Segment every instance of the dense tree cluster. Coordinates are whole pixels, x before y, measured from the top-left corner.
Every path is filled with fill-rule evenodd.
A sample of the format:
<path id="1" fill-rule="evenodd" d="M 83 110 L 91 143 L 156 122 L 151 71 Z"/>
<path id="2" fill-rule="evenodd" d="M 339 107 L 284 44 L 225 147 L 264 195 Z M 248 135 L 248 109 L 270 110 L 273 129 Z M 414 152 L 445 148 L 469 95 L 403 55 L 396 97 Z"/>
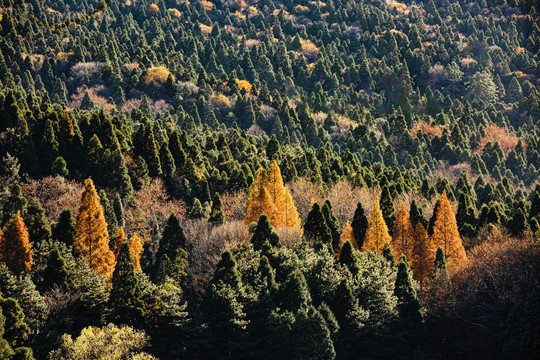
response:
<path id="1" fill-rule="evenodd" d="M 311 359 L 396 358 L 533 359 L 539 347 L 540 201 L 540 4 L 530 0 L 456 0 L 384 1 L 378 0 L 286 1 L 142 0 L 112 3 L 86 21 L 70 27 L 42 27 L 40 23 L 61 24 L 99 7 L 100 1 L 0 1 L 0 359 L 154 358 L 219 359 Z"/>

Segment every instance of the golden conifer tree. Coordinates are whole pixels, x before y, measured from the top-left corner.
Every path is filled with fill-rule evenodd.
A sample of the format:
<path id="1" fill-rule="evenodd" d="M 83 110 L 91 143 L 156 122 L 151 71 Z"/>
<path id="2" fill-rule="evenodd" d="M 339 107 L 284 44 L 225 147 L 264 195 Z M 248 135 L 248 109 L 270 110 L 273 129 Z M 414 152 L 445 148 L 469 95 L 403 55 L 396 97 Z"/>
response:
<path id="1" fill-rule="evenodd" d="M 0 235 L 0 262 L 5 263 L 9 270 L 17 275 L 31 270 L 32 256 L 32 245 L 30 244 L 28 231 L 18 210 L 16 216 L 11 222 L 4 227 Z"/>
<path id="2" fill-rule="evenodd" d="M 410 215 L 403 204 L 398 211 L 393 227 L 392 240 L 390 244 L 394 255 L 397 261 L 402 254 L 406 256 L 409 261 L 412 257 L 413 249 L 413 228 L 410 219 Z"/>
<path id="3" fill-rule="evenodd" d="M 413 253 L 411 259 L 411 267 L 413 271 L 413 278 L 420 283 L 421 288 L 427 285 L 433 272 L 433 266 L 435 258 L 436 249 L 424 226 L 420 223 L 417 223 L 414 229 L 413 236 L 414 247 L 413 245 Z"/>
<path id="4" fill-rule="evenodd" d="M 140 260 L 143 249 L 143 243 L 141 238 L 138 234 L 134 234 L 129 240 L 129 246 L 134 266 L 136 271 L 140 271 L 141 269 Z"/>
<path id="5" fill-rule="evenodd" d="M 432 238 L 435 247 L 441 247 L 445 254 L 449 270 L 455 269 L 457 265 L 466 261 L 466 255 L 458 229 L 456 219 L 446 195 L 446 191 L 443 191 L 439 202 L 439 206 L 437 210 Z"/>
<path id="6" fill-rule="evenodd" d="M 245 219 L 245 223 L 249 225 L 252 222 L 257 221 L 260 215 L 261 214 L 257 212 L 260 210 L 260 204 L 258 204 L 259 197 L 261 192 L 264 187 L 265 177 L 266 179 L 266 172 L 261 166 L 256 172 L 252 183 L 250 187 L 249 195 L 247 203 L 247 210 Z"/>
<path id="7" fill-rule="evenodd" d="M 275 227 L 301 228 L 301 223 L 299 215 L 294 203 L 292 196 L 283 183 L 281 172 L 275 159 L 270 166 L 270 170 L 266 179 L 264 186 L 268 191 L 276 210 L 275 218 L 269 218 L 271 224 Z"/>
<path id="8" fill-rule="evenodd" d="M 114 251 L 115 259 L 117 258 L 120 251 L 120 249 L 124 241 L 125 242 L 126 241 L 125 236 L 125 232 L 123 228 L 120 228 L 117 233 L 116 239 L 115 240 L 115 244 Z"/>
<path id="9" fill-rule="evenodd" d="M 388 231 L 388 228 L 384 220 L 382 212 L 380 208 L 379 202 L 379 198 L 376 198 L 374 202 L 371 216 L 368 222 L 368 227 L 366 231 L 364 243 L 361 251 L 375 251 L 380 254 L 382 253 L 382 249 L 385 243 L 390 243 L 392 239 L 391 238 Z"/>
<path id="10" fill-rule="evenodd" d="M 353 229 L 350 223 L 347 221 L 342 231 L 340 238 L 339 246 L 339 250 L 337 251 L 336 256 L 339 260 L 339 255 L 342 247 L 345 242 L 349 241 L 355 250 L 359 250 L 358 245 L 354 237 L 353 233 Z"/>
<path id="11" fill-rule="evenodd" d="M 87 257 L 89 266 L 93 271 L 109 279 L 114 270 L 115 260 L 114 254 L 109 248 L 109 237 L 103 211 L 98 194 L 91 179 L 87 179 L 81 197 L 81 204 L 76 221 L 76 233 L 74 246 L 77 252 L 83 256 Z"/>

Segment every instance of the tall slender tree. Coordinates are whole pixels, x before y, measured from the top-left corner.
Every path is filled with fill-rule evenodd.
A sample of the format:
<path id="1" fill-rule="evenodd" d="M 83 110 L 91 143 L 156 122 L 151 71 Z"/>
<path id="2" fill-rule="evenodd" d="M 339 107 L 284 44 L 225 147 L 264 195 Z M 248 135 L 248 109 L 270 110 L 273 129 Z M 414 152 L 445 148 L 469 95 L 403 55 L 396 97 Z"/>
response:
<path id="1" fill-rule="evenodd" d="M 422 289 L 428 282 L 432 272 L 436 249 L 424 226 L 420 223 L 417 223 L 414 229 L 413 238 L 414 243 L 411 261 L 411 265 L 413 272 L 413 276 L 416 281 L 418 281 Z"/>
<path id="2" fill-rule="evenodd" d="M 4 227 L 0 235 L 0 262 L 5 263 L 9 270 L 18 275 L 23 272 L 27 272 L 31 270 L 32 260 L 32 245 L 30 244 L 28 231 L 18 210 L 15 217 L 8 225 Z"/>
<path id="3" fill-rule="evenodd" d="M 357 205 L 351 225 L 353 229 L 354 238 L 355 238 L 358 248 L 362 248 L 366 231 L 368 227 L 368 220 L 364 213 L 364 210 L 361 202 L 359 201 Z"/>
<path id="4" fill-rule="evenodd" d="M 114 269 L 115 258 L 113 253 L 109 247 L 109 236 L 103 211 L 98 194 L 91 179 L 87 179 L 81 197 L 81 204 L 76 222 L 75 251 L 79 254 L 86 257 L 90 268 L 98 274 L 106 278 L 110 278 Z"/>
<path id="5" fill-rule="evenodd" d="M 393 251 L 394 256 L 398 259 L 401 255 L 405 255 L 408 259 L 412 259 L 413 249 L 413 227 L 412 227 L 409 214 L 404 205 L 402 205 L 398 211 L 394 224 L 392 234 L 392 241 L 390 244 Z"/>
<path id="6" fill-rule="evenodd" d="M 371 216 L 369 220 L 362 249 L 362 251 L 374 251 L 380 254 L 385 243 L 390 243 L 392 239 L 391 238 L 388 231 L 388 228 L 384 220 L 382 212 L 379 206 L 379 200 L 377 197 L 374 202 Z"/>

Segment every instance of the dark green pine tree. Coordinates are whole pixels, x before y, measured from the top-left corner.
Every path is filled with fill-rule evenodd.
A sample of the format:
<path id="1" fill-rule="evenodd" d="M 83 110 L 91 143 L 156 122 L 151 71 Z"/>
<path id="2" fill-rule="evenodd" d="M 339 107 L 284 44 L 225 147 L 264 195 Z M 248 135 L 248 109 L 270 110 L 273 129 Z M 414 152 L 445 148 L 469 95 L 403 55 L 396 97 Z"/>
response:
<path id="1" fill-rule="evenodd" d="M 100 202 L 103 209 L 105 220 L 107 224 L 107 228 L 110 239 L 110 248 L 114 250 L 114 243 L 118 230 L 118 226 L 115 213 L 112 206 L 111 206 L 107 196 L 103 189 L 99 191 Z"/>
<path id="2" fill-rule="evenodd" d="M 68 291 L 72 290 L 74 287 L 73 281 L 71 280 L 69 272 L 64 258 L 61 254 L 56 243 L 55 243 L 49 255 L 46 268 L 43 271 L 43 281 L 40 287 L 44 290 L 48 290 L 56 286 L 60 287 Z"/>
<path id="3" fill-rule="evenodd" d="M 162 169 L 158 150 L 154 139 L 153 126 L 148 118 L 144 126 L 143 133 L 142 144 L 139 144 L 142 146 L 141 150 L 141 154 L 145 160 L 148 167 L 150 177 L 160 177 L 162 174 Z"/>
<path id="4" fill-rule="evenodd" d="M 156 263 L 154 269 L 154 281 L 161 283 L 164 281 L 166 276 L 170 276 L 178 281 L 180 281 L 183 276 L 184 268 L 183 262 L 187 256 L 185 251 L 186 243 L 184 232 L 176 215 L 172 213 L 167 220 L 163 232 L 156 255 Z M 167 264 L 173 264 L 173 266 Z"/>
<path id="5" fill-rule="evenodd" d="M 200 219 L 204 217 L 204 210 L 200 201 L 198 198 L 195 198 L 188 214 L 189 217 L 193 219 Z"/>
<path id="6" fill-rule="evenodd" d="M 532 199 L 530 208 L 529 213 L 529 218 L 540 218 L 540 192 L 536 191 Z"/>
<path id="7" fill-rule="evenodd" d="M 308 309 L 311 304 L 312 299 L 311 298 L 310 290 L 304 275 L 301 271 L 297 269 L 292 272 L 279 290 L 279 297 L 281 309 L 287 310 L 295 312 L 301 309 Z"/>
<path id="8" fill-rule="evenodd" d="M 216 285 L 223 284 L 229 285 L 234 289 L 239 289 L 241 286 L 241 276 L 236 266 L 236 262 L 232 254 L 228 249 L 222 253 L 221 258 L 217 265 L 211 282 Z"/>
<path id="9" fill-rule="evenodd" d="M 21 214 L 24 214 L 24 211 L 27 204 L 27 200 L 22 194 L 21 188 L 18 182 L 14 182 L 10 189 L 10 193 L 4 203 L 2 210 L 2 220 L 0 224 L 2 228 L 16 215 L 17 211 L 21 211 Z"/>
<path id="10" fill-rule="evenodd" d="M 216 192 L 212 201 L 212 205 L 210 215 L 208 221 L 212 224 L 216 225 L 220 225 L 224 223 L 225 221 L 225 216 L 223 211 L 223 207 L 219 193 Z"/>
<path id="11" fill-rule="evenodd" d="M 0 305 L 0 358 L 5 359 L 11 359 L 14 354 L 13 350 L 9 344 L 4 338 L 5 330 L 6 317 L 3 314 L 2 308 Z"/>
<path id="12" fill-rule="evenodd" d="M 160 159 L 162 170 L 163 175 L 165 179 L 170 180 L 174 175 L 176 170 L 176 166 L 172 155 L 169 149 L 167 141 L 161 145 L 160 152 Z"/>
<path id="13" fill-rule="evenodd" d="M 117 259 L 117 262 L 111 280 L 111 291 L 109 299 L 109 307 L 111 310 L 110 321 L 117 324 L 123 324 L 136 327 L 142 325 L 144 321 L 144 305 L 141 299 L 142 294 L 139 286 L 139 282 L 135 270 L 128 243 L 124 242 L 121 246 Z"/>
<path id="14" fill-rule="evenodd" d="M 318 246 L 322 245 L 326 246 L 332 244 L 332 237 L 331 232 L 327 224 L 324 216 L 322 212 L 318 203 L 314 203 L 311 209 L 308 214 L 306 221 L 304 225 L 304 235 L 307 240 L 313 242 Z"/>
<path id="15" fill-rule="evenodd" d="M 26 324 L 24 313 L 17 300 L 11 298 L 1 299 L 0 297 L 0 305 L 5 318 L 5 322 L 4 327 L 5 331 L 3 337 L 15 351 L 17 353 L 17 348 L 27 345 L 30 332 L 30 327 Z"/>
<path id="16" fill-rule="evenodd" d="M 73 216 L 70 208 L 65 208 L 60 214 L 58 222 L 52 225 L 52 238 L 61 242 L 68 246 L 68 247 L 73 246 L 76 232 L 76 220 Z"/>
<path id="17" fill-rule="evenodd" d="M 122 200 L 119 193 L 116 193 L 113 203 L 113 210 L 117 221 L 118 227 L 123 228 L 125 227 L 125 219 L 123 207 Z"/>
<path id="18" fill-rule="evenodd" d="M 339 222 L 333 211 L 333 209 L 330 201 L 326 200 L 323 205 L 322 212 L 325 218 L 326 223 L 330 230 L 332 238 L 332 246 L 335 253 L 339 250 L 340 235 L 339 228 Z"/>
<path id="19" fill-rule="evenodd" d="M 343 245 L 340 252 L 339 257 L 339 263 L 346 265 L 353 275 L 357 275 L 360 270 L 360 266 L 358 258 L 354 249 L 350 241 L 346 241 Z"/>
<path id="20" fill-rule="evenodd" d="M 395 208 L 392 196 L 387 185 L 385 185 L 382 190 L 380 201 L 380 208 L 382 212 L 385 221 L 387 225 L 390 233 L 396 216 L 395 212 Z"/>
<path id="21" fill-rule="evenodd" d="M 262 250 L 266 242 L 273 247 L 277 248 L 281 247 L 278 234 L 274 230 L 272 226 L 269 221 L 267 214 L 262 214 L 259 218 L 252 237 L 250 242 L 254 245 L 254 250 L 257 251 Z"/>
<path id="22" fill-rule="evenodd" d="M 456 215 L 456 219 L 458 227 L 459 232 L 462 236 L 473 237 L 476 233 L 477 218 L 475 205 L 474 206 L 466 188 L 460 192 L 459 198 L 458 207 Z"/>
<path id="23" fill-rule="evenodd" d="M 439 204 L 440 200 L 437 200 L 435 204 L 433 209 L 433 213 L 429 221 L 427 231 L 428 231 L 428 235 L 432 236 L 433 234 L 435 222 L 437 218 L 437 213 L 439 206 Z"/>
<path id="24" fill-rule="evenodd" d="M 324 318 L 312 305 L 308 308 L 303 308 L 296 314 L 291 336 L 292 343 L 290 349 L 292 358 L 296 359 L 325 360 L 331 360 L 336 359 L 336 354 L 330 331 Z"/>
<path id="25" fill-rule="evenodd" d="M 48 220 L 45 215 L 45 211 L 42 206 L 38 198 L 32 198 L 27 206 L 23 218 L 24 222 L 26 226 L 27 226 L 30 240 L 33 244 L 38 244 L 51 238 L 51 231 Z"/>
<path id="26" fill-rule="evenodd" d="M 512 216 L 510 220 L 507 225 L 507 227 L 511 234 L 515 236 L 522 236 L 525 231 L 530 230 L 529 227 L 526 216 L 521 207 L 517 207 L 513 212 Z"/>
<path id="27" fill-rule="evenodd" d="M 419 223 L 426 228 L 427 228 L 429 223 L 425 216 L 421 207 L 417 205 L 416 201 L 413 199 L 410 205 L 410 220 L 413 227 L 413 228 Z"/>
<path id="28" fill-rule="evenodd" d="M 357 205 L 351 225 L 353 229 L 353 234 L 360 250 L 362 247 L 364 242 L 364 238 L 368 225 L 368 220 L 364 213 L 364 210 L 361 202 L 359 201 Z"/>
<path id="29" fill-rule="evenodd" d="M 433 274 L 432 279 L 434 279 L 437 277 L 448 279 L 449 279 L 449 276 L 447 268 L 446 258 L 444 252 L 441 247 L 438 247 L 436 253 L 436 257 L 435 257 Z"/>
<path id="30" fill-rule="evenodd" d="M 400 317 L 408 323 L 417 325 L 421 323 L 420 303 L 418 299 L 417 293 L 413 285 L 412 272 L 405 256 L 402 255 L 397 266 L 397 272 L 395 284 L 394 293 L 398 300 L 398 304 L 397 305 Z"/>

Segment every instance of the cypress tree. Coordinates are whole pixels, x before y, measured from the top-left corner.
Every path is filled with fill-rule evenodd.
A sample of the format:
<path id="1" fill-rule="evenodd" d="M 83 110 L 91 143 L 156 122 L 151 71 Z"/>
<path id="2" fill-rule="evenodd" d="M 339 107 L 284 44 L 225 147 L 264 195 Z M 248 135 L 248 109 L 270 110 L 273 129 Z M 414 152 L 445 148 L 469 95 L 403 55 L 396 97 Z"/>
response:
<path id="1" fill-rule="evenodd" d="M 387 260 L 393 267 L 395 263 L 395 257 L 393 253 L 392 249 L 389 243 L 385 243 L 383 247 L 381 252 L 381 256 Z"/>
<path id="2" fill-rule="evenodd" d="M 419 222 L 425 229 L 429 225 L 428 221 L 424 215 L 423 211 L 421 207 L 417 205 L 416 201 L 413 199 L 410 206 L 410 212 L 409 210 L 411 226 L 415 227 Z"/>
<path id="3" fill-rule="evenodd" d="M 49 255 L 47 262 L 47 265 L 43 272 L 43 279 L 42 288 L 45 290 L 51 289 L 55 285 L 59 286 L 68 291 L 72 290 L 74 287 L 73 281 L 71 280 L 67 266 L 64 258 L 61 254 L 56 243 L 55 243 L 52 250 Z"/>
<path id="4" fill-rule="evenodd" d="M 225 216 L 223 211 L 223 207 L 219 193 L 216 193 L 213 198 L 212 203 L 211 212 L 208 221 L 213 224 L 216 225 L 220 225 L 224 223 L 225 221 Z"/>
<path id="5" fill-rule="evenodd" d="M 10 359 L 14 354 L 14 353 L 11 347 L 8 342 L 4 339 L 5 327 L 6 318 L 3 314 L 2 308 L 0 306 L 0 358 L 6 359 Z"/>
<path id="6" fill-rule="evenodd" d="M 193 219 L 199 219 L 204 217 L 204 210 L 200 201 L 198 198 L 195 198 L 188 214 L 189 217 Z"/>
<path id="7" fill-rule="evenodd" d="M 59 217 L 58 222 L 52 225 L 52 238 L 61 242 L 68 246 L 73 246 L 76 233 L 76 221 L 72 214 L 71 209 L 65 208 L 61 213 Z"/>
<path id="8" fill-rule="evenodd" d="M 2 221 L 0 224 L 0 226 L 3 226 L 9 222 L 15 215 L 19 211 L 23 214 L 27 204 L 27 201 L 22 194 L 21 188 L 18 182 L 14 182 L 10 190 L 10 193 L 3 205 L 2 212 Z"/>
<path id="9" fill-rule="evenodd" d="M 397 273 L 395 282 L 394 293 L 398 300 L 397 308 L 402 319 L 403 319 L 414 324 L 419 324 L 421 321 L 420 305 L 416 291 L 413 286 L 412 272 L 405 256 L 401 256 L 397 268 Z"/>
<path id="10" fill-rule="evenodd" d="M 272 225 L 271 225 L 267 216 L 263 214 L 259 218 L 253 235 L 250 242 L 254 245 L 254 250 L 257 251 L 262 250 L 266 241 L 273 247 L 281 247 L 278 234 L 274 231 Z"/>
<path id="11" fill-rule="evenodd" d="M 119 193 L 116 193 L 113 203 L 113 208 L 115 216 L 117 223 L 120 228 L 124 228 L 125 226 L 125 222 L 124 211 L 122 201 Z"/>
<path id="12" fill-rule="evenodd" d="M 306 221 L 304 225 L 304 235 L 308 241 L 312 241 L 318 244 L 332 244 L 332 235 L 330 230 L 326 223 L 325 218 L 317 202 L 315 202 L 312 207 L 308 214 Z"/>
<path id="13" fill-rule="evenodd" d="M 354 237 L 359 248 L 361 249 L 363 245 L 364 241 L 365 234 L 368 227 L 368 220 L 364 213 L 364 210 L 361 202 L 359 201 L 357 205 L 351 225 L 352 225 Z"/>
<path id="14" fill-rule="evenodd" d="M 229 250 L 227 250 L 222 253 L 221 258 L 217 265 L 211 282 L 216 285 L 220 284 L 225 284 L 230 286 L 234 289 L 239 289 L 241 285 L 241 277 L 239 272 L 236 266 L 236 262 L 233 256 Z"/>
<path id="15" fill-rule="evenodd" d="M 323 205 L 322 212 L 325 218 L 326 223 L 330 230 L 332 238 L 332 245 L 334 252 L 338 251 L 339 247 L 340 236 L 339 229 L 339 222 L 335 215 L 333 211 L 332 206 L 329 200 L 326 200 Z"/>
<path id="16" fill-rule="evenodd" d="M 382 190 L 380 201 L 380 208 L 382 212 L 384 220 L 387 225 L 388 229 L 392 229 L 395 218 L 395 209 L 393 199 L 388 187 L 385 185 Z"/>
<path id="17" fill-rule="evenodd" d="M 339 259 L 339 263 L 346 265 L 353 275 L 356 275 L 360 271 L 360 267 L 358 258 L 352 245 L 349 241 L 346 241 L 341 249 Z"/>
<path id="18" fill-rule="evenodd" d="M 297 311 L 301 309 L 307 309 L 311 303 L 311 297 L 310 290 L 303 273 L 299 270 L 294 270 L 280 288 L 279 292 L 280 304 L 282 309 L 292 311 Z"/>
<path id="19" fill-rule="evenodd" d="M 144 317 L 144 305 L 141 299 L 142 294 L 139 285 L 138 277 L 135 274 L 135 270 L 128 243 L 124 241 L 120 248 L 115 268 L 111 280 L 112 287 L 109 299 L 109 305 L 112 310 L 110 317 L 111 321 L 118 324 L 124 324 L 132 326 L 141 325 Z"/>
<path id="20" fill-rule="evenodd" d="M 38 244 L 43 241 L 49 240 L 51 237 L 51 230 L 43 208 L 39 199 L 33 197 L 30 201 L 25 211 L 23 218 L 26 226 L 27 226 L 30 240 L 33 244 Z"/>
<path id="21" fill-rule="evenodd" d="M 28 344 L 28 339 L 30 332 L 30 327 L 26 324 L 24 313 L 17 300 L 10 298 L 2 299 L 0 296 L 0 305 L 2 309 L 2 313 L 5 317 L 4 330 L 4 338 L 17 353 L 17 348 Z"/>

